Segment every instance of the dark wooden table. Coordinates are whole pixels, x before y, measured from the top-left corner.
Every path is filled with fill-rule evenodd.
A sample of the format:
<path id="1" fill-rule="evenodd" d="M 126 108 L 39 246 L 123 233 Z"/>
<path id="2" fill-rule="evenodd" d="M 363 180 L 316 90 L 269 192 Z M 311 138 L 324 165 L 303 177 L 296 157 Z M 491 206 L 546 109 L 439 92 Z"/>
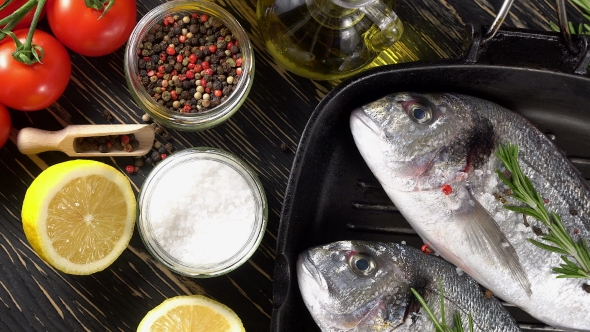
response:
<path id="1" fill-rule="evenodd" d="M 216 2 L 232 13 L 245 28 L 254 46 L 256 69 L 254 84 L 247 100 L 238 112 L 224 124 L 204 132 L 178 132 L 169 129 L 176 149 L 194 146 L 209 146 L 231 151 L 256 169 L 266 191 L 269 208 L 269 223 L 261 245 L 248 262 L 230 274 L 210 279 L 192 279 L 175 274 L 154 260 L 147 251 L 136 231 L 127 249 L 113 265 L 104 271 L 90 276 L 71 276 L 57 271 L 40 259 L 30 247 L 23 233 L 20 216 L 23 198 L 30 183 L 45 167 L 71 159 L 61 152 L 48 152 L 33 156 L 21 155 L 15 145 L 16 132 L 21 128 L 31 126 L 49 130 L 58 130 L 69 124 L 142 123 L 143 112 L 132 99 L 126 85 L 123 73 L 123 49 L 105 57 L 89 58 L 70 52 L 73 64 L 71 81 L 64 95 L 48 109 L 36 112 L 10 111 L 13 121 L 13 132 L 9 141 L 0 151 L 0 331 L 134 331 L 146 313 L 167 298 L 188 294 L 204 294 L 229 306 L 239 315 L 248 331 L 269 331 L 272 310 L 273 267 L 280 214 L 290 170 L 300 136 L 313 109 L 335 83 L 314 81 L 292 75 L 279 67 L 265 49 L 256 21 L 256 0 L 221 0 Z M 463 28 L 466 23 L 490 25 L 503 0 L 398 0 L 396 11 L 405 24 L 405 33 L 401 41 L 380 59 L 379 63 L 451 58 L 460 55 Z M 504 25 L 548 31 L 550 21 L 557 22 L 553 0 L 516 1 Z M 129 176 L 136 194 L 152 166 L 145 166 L 137 173 Z M 137 2 L 138 19 L 163 0 L 141 0 Z M 132 162 L 132 158 L 96 158 L 121 170 Z M 581 12 L 569 6 L 569 19 L 578 23 L 582 18 Z M 102 115 L 104 110 L 110 110 L 115 117 L 110 122 Z M 2 84 L 10 84 L 5 77 Z"/>

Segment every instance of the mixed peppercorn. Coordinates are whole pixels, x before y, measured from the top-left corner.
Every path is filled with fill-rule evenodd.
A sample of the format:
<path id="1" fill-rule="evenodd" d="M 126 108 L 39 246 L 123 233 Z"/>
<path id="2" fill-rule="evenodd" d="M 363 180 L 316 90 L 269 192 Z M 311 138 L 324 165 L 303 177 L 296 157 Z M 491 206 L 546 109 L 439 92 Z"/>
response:
<path id="1" fill-rule="evenodd" d="M 136 138 L 134 134 L 128 134 L 126 135 L 100 136 L 92 137 L 79 137 L 75 139 L 75 147 L 78 152 L 87 152 L 98 151 L 102 153 L 112 152 L 113 150 L 131 152 L 138 148 L 140 143 Z"/>
<path id="2" fill-rule="evenodd" d="M 140 78 L 149 95 L 158 103 L 173 112 L 192 113 L 207 111 L 223 103 L 233 92 L 242 74 L 242 58 L 239 43 L 221 20 L 203 13 L 168 15 L 160 22 L 152 26 L 139 45 L 137 62 L 140 72 Z"/>

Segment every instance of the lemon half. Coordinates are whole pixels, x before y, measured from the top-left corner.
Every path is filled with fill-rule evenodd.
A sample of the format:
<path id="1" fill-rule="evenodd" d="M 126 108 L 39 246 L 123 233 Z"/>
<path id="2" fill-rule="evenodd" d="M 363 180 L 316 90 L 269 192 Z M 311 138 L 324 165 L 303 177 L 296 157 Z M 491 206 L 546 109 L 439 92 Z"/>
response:
<path id="1" fill-rule="evenodd" d="M 216 301 L 200 295 L 193 295 L 189 296 L 177 296 L 166 300 L 156 307 L 147 313 L 138 326 L 137 332 L 243 332 L 245 330 L 239 317 L 228 307 L 223 304 Z"/>
<path id="2" fill-rule="evenodd" d="M 25 235 L 31 246 L 41 258 L 60 271 L 71 274 L 86 275 L 103 270 L 115 261 L 127 246 L 132 236 L 136 218 L 136 198 L 128 180 L 121 172 L 110 166 L 100 162 L 89 160 L 73 160 L 51 166 L 42 172 L 33 182 L 26 192 L 22 209 L 22 219 Z"/>

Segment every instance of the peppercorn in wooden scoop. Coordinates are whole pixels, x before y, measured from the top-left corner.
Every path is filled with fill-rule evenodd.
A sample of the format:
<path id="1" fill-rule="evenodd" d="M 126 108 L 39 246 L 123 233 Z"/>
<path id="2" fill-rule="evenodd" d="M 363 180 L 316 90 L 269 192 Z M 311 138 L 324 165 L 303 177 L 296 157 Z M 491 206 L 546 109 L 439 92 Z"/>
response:
<path id="1" fill-rule="evenodd" d="M 61 151 L 72 157 L 122 156 L 141 156 L 149 152 L 153 143 L 155 134 L 152 126 L 140 124 L 130 125 L 123 124 L 119 125 L 70 125 L 60 131 L 47 131 L 34 128 L 24 128 L 19 131 L 17 138 L 17 147 L 22 154 L 36 154 L 47 151 Z"/>

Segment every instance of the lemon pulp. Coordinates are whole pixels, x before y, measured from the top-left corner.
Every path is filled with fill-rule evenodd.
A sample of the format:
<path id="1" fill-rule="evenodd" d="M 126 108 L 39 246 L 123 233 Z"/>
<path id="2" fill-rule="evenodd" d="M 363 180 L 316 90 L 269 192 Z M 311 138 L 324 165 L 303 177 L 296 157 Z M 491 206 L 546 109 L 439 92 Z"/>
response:
<path id="1" fill-rule="evenodd" d="M 241 332 L 245 331 L 241 321 L 237 315 L 228 307 L 216 301 L 200 295 L 193 295 L 191 296 L 177 296 L 166 300 L 147 314 L 141 322 L 138 328 L 138 332 L 168 332 L 172 331 L 179 332 Z"/>
<path id="2" fill-rule="evenodd" d="M 77 264 L 85 264 L 102 259 L 108 255 L 114 248 L 116 241 L 125 228 L 125 217 L 127 213 L 127 206 L 123 195 L 116 185 L 102 176 L 96 175 L 84 176 L 70 181 L 56 195 L 49 204 L 47 223 L 47 231 L 49 238 L 52 242 L 54 250 L 61 256 Z"/>
<path id="3" fill-rule="evenodd" d="M 169 311 L 166 315 L 159 318 L 155 321 L 151 328 L 151 331 L 209 331 L 213 330 L 218 331 L 226 331 L 230 326 L 227 320 L 221 315 L 209 308 L 203 306 L 193 305 L 183 305 L 175 308 Z M 208 328 L 203 328 L 204 325 Z"/>

